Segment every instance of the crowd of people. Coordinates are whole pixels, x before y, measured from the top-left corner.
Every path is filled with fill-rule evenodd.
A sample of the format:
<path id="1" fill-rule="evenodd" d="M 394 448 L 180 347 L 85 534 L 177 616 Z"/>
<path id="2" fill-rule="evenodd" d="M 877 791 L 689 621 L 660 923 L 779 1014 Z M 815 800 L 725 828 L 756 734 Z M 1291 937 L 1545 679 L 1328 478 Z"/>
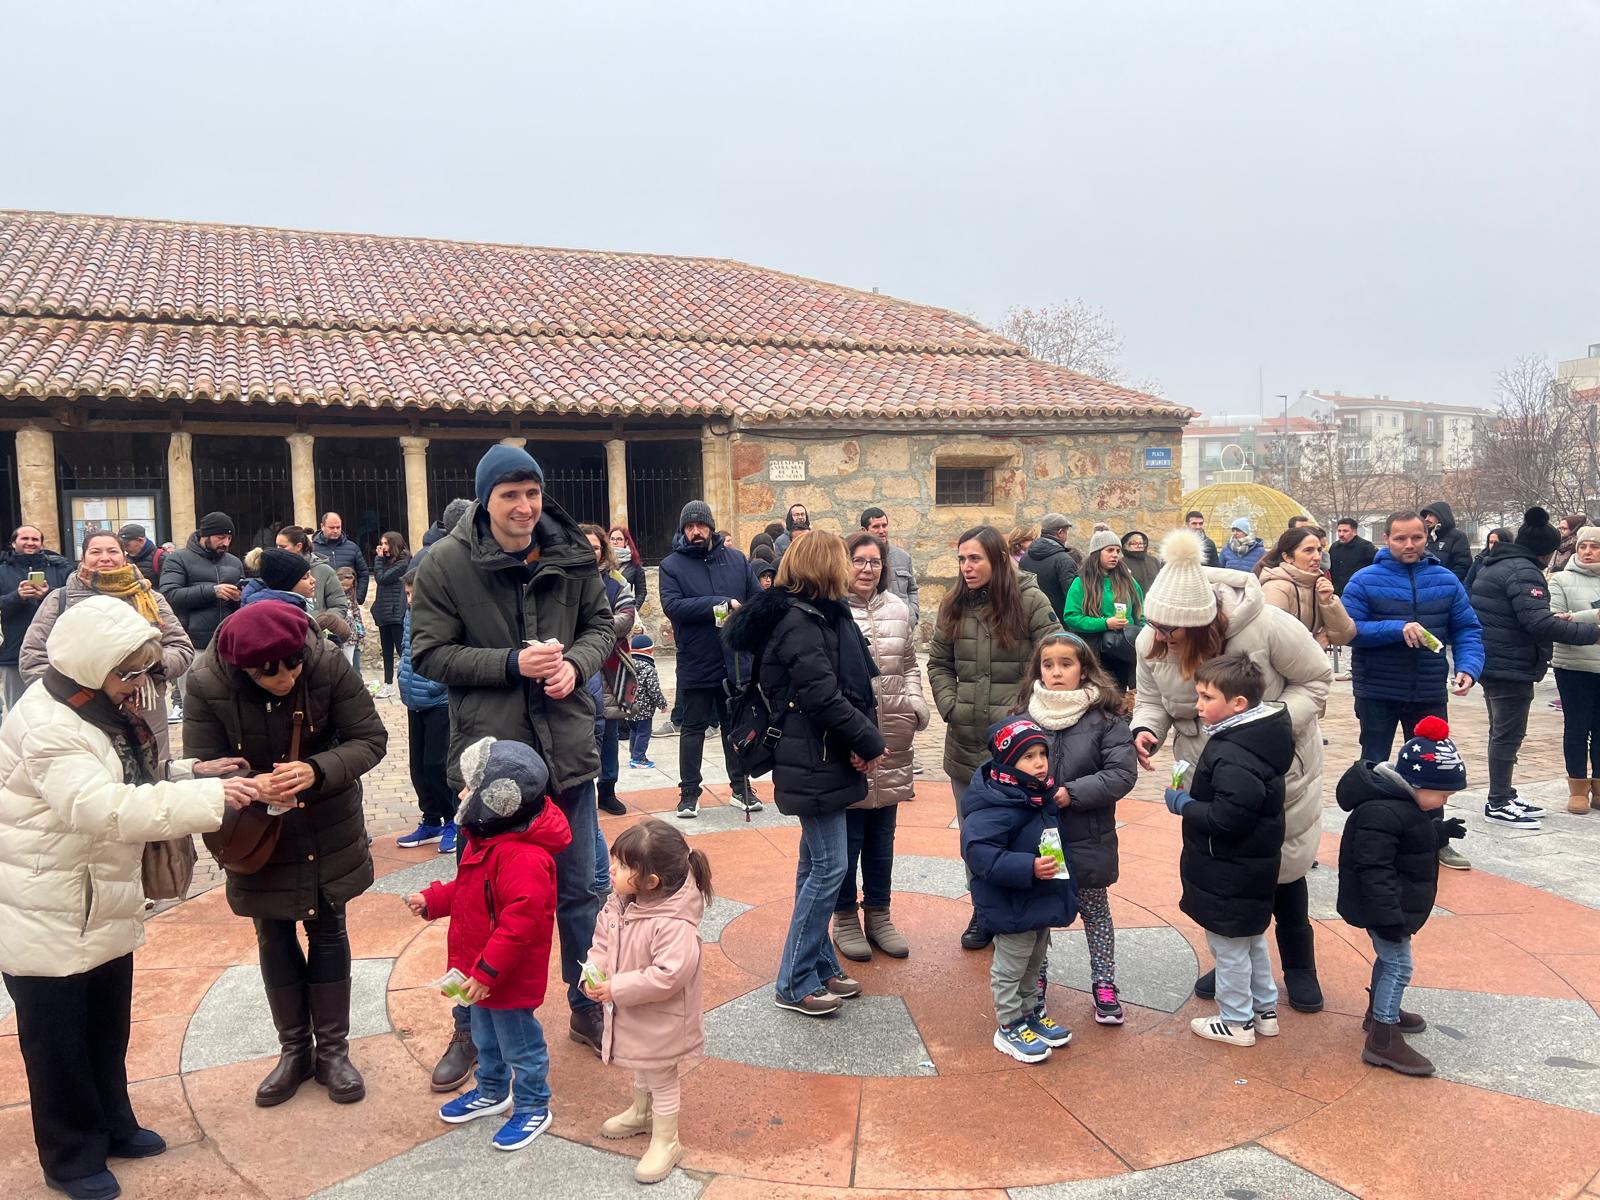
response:
<path id="1" fill-rule="evenodd" d="M 1181 909 L 1204 930 L 1214 961 L 1194 986 L 1217 1010 L 1190 1023 L 1195 1036 L 1243 1048 L 1279 1034 L 1279 1000 L 1306 1014 L 1323 1008 L 1306 885 L 1322 832 L 1325 715 L 1333 680 L 1350 678 L 1360 738 L 1333 796 L 1350 815 L 1340 854 L 1338 913 L 1371 936 L 1375 956 L 1362 1059 L 1410 1075 L 1433 1069 L 1404 1039 L 1426 1020 L 1401 1009 L 1414 935 L 1431 912 L 1440 865 L 1465 870 L 1463 822 L 1442 809 L 1469 781 L 1448 729 L 1449 701 L 1482 689 L 1489 717 L 1486 819 L 1509 828 L 1537 827 L 1546 814 L 1518 794 L 1513 776 L 1537 682 L 1554 663 L 1573 815 L 1600 807 L 1600 527 L 1533 508 L 1474 557 L 1447 504 L 1389 515 L 1376 546 L 1346 517 L 1332 537 L 1302 516 L 1267 545 L 1242 515 L 1218 546 L 1198 511 L 1160 538 L 1096 525 L 1080 553 L 1062 513 L 1010 532 L 979 524 L 955 539 L 951 584 L 921 637 L 916 565 L 874 506 L 844 535 L 817 527 L 799 503 L 740 551 L 703 500 L 685 504 L 653 598 L 676 643 L 676 686 L 669 706 L 643 620 L 650 582 L 630 530 L 578 524 L 545 492 L 543 468 L 522 448 L 496 445 L 477 464 L 473 498 L 450 502 L 414 554 L 399 531 L 384 532 L 370 565 L 331 511 L 316 531 L 285 526 L 272 546 L 235 556 L 229 516 L 209 512 L 181 547 L 155 547 L 140 526 L 87 531 L 74 566 L 25 524 L 0 559 L 0 671 L 7 711 L 0 738 L 0 970 L 15 1004 L 40 1161 L 50 1186 L 87 1200 L 118 1194 L 108 1160 L 161 1154 L 165 1141 L 139 1124 L 126 1092 L 133 958 L 150 898 L 182 898 L 193 870 L 195 833 L 224 868 L 229 909 L 252 922 L 280 1058 L 254 1091 L 259 1106 L 281 1105 L 314 1080 L 336 1104 L 362 1101 L 366 1083 L 350 1052 L 351 957 L 345 910 L 374 880 L 361 785 L 389 745 L 378 706 L 399 680 L 420 822 L 397 842 L 455 856 L 455 875 L 405 898 L 420 919 L 451 918 L 442 988 L 455 999 L 452 1036 L 431 1077 L 447 1124 L 502 1116 L 491 1144 L 508 1152 L 528 1145 L 551 1124 L 545 979 L 557 954 L 571 1038 L 631 1073 L 631 1103 L 600 1128 L 606 1138 L 650 1137 L 635 1177 L 654 1183 L 679 1161 L 680 1069 L 704 1048 L 699 924 L 713 895 L 713 865 L 671 820 L 640 819 L 607 844 L 597 814 L 628 812 L 617 793 L 624 744 L 630 768 L 651 767 L 652 722 L 669 711 L 678 742 L 678 820 L 700 815 L 706 735 L 716 730 L 733 804 L 749 820 L 764 809 L 752 781 L 770 772 L 776 808 L 800 823 L 795 901 L 775 972 L 774 1003 L 800 1016 L 839 1019 L 864 989 L 844 964 L 915 952 L 892 918 L 896 813 L 916 796 L 915 738 L 938 709 L 971 902 L 960 946 L 990 953 L 996 1050 L 1026 1064 L 1045 1060 L 1073 1036 L 1046 1004 L 1052 931 L 1083 920 L 1095 1022 L 1123 1024 L 1110 889 L 1119 881 L 1117 805 L 1170 749 L 1167 807 L 1182 821 Z M 383 679 L 365 684 L 357 654 L 368 621 L 378 629 Z M 168 727 L 181 722 L 183 758 L 173 758 Z M 1281 989 L 1266 945 L 1274 929 Z"/>

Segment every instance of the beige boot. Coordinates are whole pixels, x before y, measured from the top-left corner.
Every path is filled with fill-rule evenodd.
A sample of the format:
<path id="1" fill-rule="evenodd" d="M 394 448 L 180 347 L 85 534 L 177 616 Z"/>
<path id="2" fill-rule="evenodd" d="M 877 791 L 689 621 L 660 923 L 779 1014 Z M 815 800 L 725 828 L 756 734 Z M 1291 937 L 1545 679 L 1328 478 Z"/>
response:
<path id="1" fill-rule="evenodd" d="M 863 933 L 857 909 L 846 911 L 836 911 L 833 918 L 833 940 L 840 954 L 850 960 L 860 962 L 871 961 L 872 949 Z"/>
<path id="2" fill-rule="evenodd" d="M 1589 812 L 1591 781 L 1585 778 L 1578 779 L 1570 778 L 1567 780 L 1569 787 L 1569 799 L 1567 809 L 1569 813 L 1580 815 Z"/>
<path id="3" fill-rule="evenodd" d="M 1590 791 L 1590 804 L 1592 809 L 1596 810 L 1600 810 L 1600 779 L 1589 779 Z"/>
<path id="4" fill-rule="evenodd" d="M 636 1167 L 634 1173 L 636 1181 L 643 1184 L 651 1184 L 665 1180 L 682 1156 L 682 1148 L 678 1138 L 678 1113 L 658 1114 L 654 1117 L 650 1145 Z"/>
<path id="5" fill-rule="evenodd" d="M 634 1088 L 632 1102 L 628 1109 L 606 1120 L 601 1127 L 601 1135 L 608 1139 L 618 1140 L 632 1137 L 652 1131 L 651 1095 L 649 1090 Z"/>
<path id="6" fill-rule="evenodd" d="M 909 956 L 909 944 L 892 922 L 889 908 L 864 907 L 866 939 L 890 957 L 903 958 Z"/>

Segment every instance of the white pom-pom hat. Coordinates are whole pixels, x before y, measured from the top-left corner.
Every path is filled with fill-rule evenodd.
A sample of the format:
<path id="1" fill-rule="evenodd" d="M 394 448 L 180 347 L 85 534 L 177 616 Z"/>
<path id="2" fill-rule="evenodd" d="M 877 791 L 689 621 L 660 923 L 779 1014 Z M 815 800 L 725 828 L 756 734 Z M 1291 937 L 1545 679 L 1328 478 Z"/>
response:
<path id="1" fill-rule="evenodd" d="M 1146 621 L 1169 627 L 1195 628 L 1211 624 L 1217 614 L 1217 599 L 1203 564 L 1203 545 L 1198 535 L 1185 529 L 1169 532 L 1162 541 L 1160 556 L 1163 564 L 1144 599 L 1143 612 Z"/>

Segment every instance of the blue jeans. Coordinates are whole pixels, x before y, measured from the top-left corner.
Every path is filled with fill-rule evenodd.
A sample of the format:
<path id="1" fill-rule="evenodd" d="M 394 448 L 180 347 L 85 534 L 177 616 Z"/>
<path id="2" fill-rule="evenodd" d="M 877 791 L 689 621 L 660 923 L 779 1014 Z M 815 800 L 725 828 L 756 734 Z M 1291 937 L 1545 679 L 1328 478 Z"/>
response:
<path id="1" fill-rule="evenodd" d="M 647 717 L 645 719 L 632 722 L 629 734 L 630 759 L 635 762 L 647 761 L 652 731 L 651 718 Z"/>
<path id="2" fill-rule="evenodd" d="M 794 910 L 784 944 L 776 985 L 777 994 L 785 1000 L 799 1000 L 821 988 L 824 980 L 842 973 L 829 936 L 830 921 L 845 873 L 847 846 L 847 822 L 844 809 L 820 817 L 800 817 L 801 835 Z"/>
<path id="3" fill-rule="evenodd" d="M 615 784 L 619 777 L 619 749 L 620 733 L 623 722 L 618 719 L 609 719 L 604 722 L 603 732 L 600 743 L 601 770 L 598 782 Z"/>
<path id="4" fill-rule="evenodd" d="M 609 895 L 611 888 L 611 882 L 609 870 L 609 852 L 597 819 L 595 831 L 595 848 L 596 866 L 594 880 L 594 891 L 597 897 Z"/>
<path id="5" fill-rule="evenodd" d="M 1395 1025 L 1399 1023 L 1403 992 L 1412 977 L 1413 966 L 1410 934 L 1399 941 L 1389 941 L 1370 929 L 1369 934 L 1376 955 L 1371 974 L 1372 999 L 1374 1019 L 1380 1023 Z"/>
<path id="6" fill-rule="evenodd" d="M 532 1009 L 487 1009 L 478 1004 L 469 1008 L 473 1041 L 478 1053 L 476 1072 L 477 1089 L 487 1098 L 499 1100 L 512 1093 L 514 1112 L 522 1113 L 548 1108 L 551 1094 L 548 1083 L 549 1054 L 541 1025 Z"/>
<path id="7" fill-rule="evenodd" d="M 597 868 L 595 860 L 597 816 L 595 785 L 588 782 L 558 794 L 555 801 L 569 822 L 572 840 L 568 847 L 555 857 L 557 880 L 556 926 L 560 944 L 561 974 L 567 985 L 569 1006 L 574 1011 L 594 1007 L 596 1002 L 583 995 L 579 987 L 580 965 L 588 956 L 599 907 L 594 890 Z"/>
<path id="8" fill-rule="evenodd" d="M 890 901 L 898 804 L 874 809 L 847 809 L 847 856 L 846 871 L 835 907 L 836 911 L 854 913 L 857 901 L 856 872 L 859 863 L 862 886 L 860 895 L 866 908 L 888 908 Z"/>
<path id="9" fill-rule="evenodd" d="M 1253 1019 L 1254 1013 L 1276 1009 L 1278 997 L 1277 987 L 1272 975 L 1265 934 L 1248 937 L 1228 937 L 1206 930 L 1206 938 L 1215 958 L 1216 998 L 1222 1019 L 1232 1024 L 1242 1024 Z"/>

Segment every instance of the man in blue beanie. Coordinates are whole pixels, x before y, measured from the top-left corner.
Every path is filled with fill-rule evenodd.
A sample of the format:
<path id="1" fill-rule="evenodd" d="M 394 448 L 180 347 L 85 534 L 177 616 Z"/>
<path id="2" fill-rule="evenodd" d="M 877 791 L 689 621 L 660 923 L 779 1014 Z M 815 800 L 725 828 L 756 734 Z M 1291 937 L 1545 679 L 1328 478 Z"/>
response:
<path id="1" fill-rule="evenodd" d="M 591 709 L 580 684 L 598 673 L 615 644 L 612 617 L 593 551 L 574 519 L 543 494 L 543 469 L 524 449 L 501 444 L 489 448 L 475 472 L 476 500 L 450 532 L 434 544 L 413 579 L 410 646 L 414 670 L 449 688 L 452 721 L 448 771 L 451 788 L 460 788 L 462 749 L 484 737 L 517 741 L 538 749 L 550 767 L 550 790 L 572 829 L 572 843 L 557 856 L 557 919 L 563 977 L 568 986 L 571 1037 L 599 1052 L 603 1013 L 579 988 L 579 968 L 588 953 L 598 909 L 595 894 L 596 779 L 600 765 Z"/>

